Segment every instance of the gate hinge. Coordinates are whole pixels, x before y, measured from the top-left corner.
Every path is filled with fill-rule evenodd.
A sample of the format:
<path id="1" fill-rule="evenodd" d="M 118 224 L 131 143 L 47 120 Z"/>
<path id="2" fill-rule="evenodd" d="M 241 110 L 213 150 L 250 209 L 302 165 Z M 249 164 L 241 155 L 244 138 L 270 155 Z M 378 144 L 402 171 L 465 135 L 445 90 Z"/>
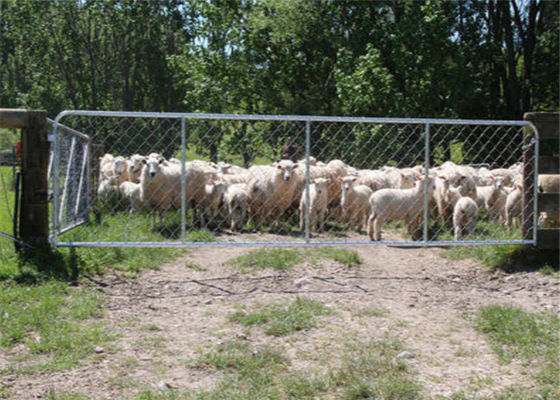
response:
<path id="1" fill-rule="evenodd" d="M 531 147 L 532 146 L 536 143 L 536 139 L 533 137 L 530 142 L 525 145 L 522 146 L 522 150 L 524 151 Z"/>

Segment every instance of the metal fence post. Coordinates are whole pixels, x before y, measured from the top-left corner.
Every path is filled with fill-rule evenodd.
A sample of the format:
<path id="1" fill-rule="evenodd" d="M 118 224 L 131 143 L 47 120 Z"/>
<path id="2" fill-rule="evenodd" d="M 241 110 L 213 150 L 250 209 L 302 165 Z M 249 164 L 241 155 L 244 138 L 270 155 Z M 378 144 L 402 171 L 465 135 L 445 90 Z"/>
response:
<path id="1" fill-rule="evenodd" d="M 428 222 L 429 213 L 428 215 L 429 201 L 429 172 L 430 164 L 429 160 L 430 156 L 430 124 L 426 122 L 425 129 L 425 155 L 424 166 L 425 174 L 424 178 L 423 199 L 423 239 L 426 244 L 428 241 Z"/>
<path id="2" fill-rule="evenodd" d="M 311 121 L 307 119 L 306 124 L 306 159 L 305 196 L 306 201 L 305 218 L 305 237 L 306 243 L 310 243 L 310 192 L 309 188 L 310 184 L 310 131 Z"/>
<path id="3" fill-rule="evenodd" d="M 186 164 L 186 119 L 181 117 L 181 239 L 184 241 L 186 237 Z"/>

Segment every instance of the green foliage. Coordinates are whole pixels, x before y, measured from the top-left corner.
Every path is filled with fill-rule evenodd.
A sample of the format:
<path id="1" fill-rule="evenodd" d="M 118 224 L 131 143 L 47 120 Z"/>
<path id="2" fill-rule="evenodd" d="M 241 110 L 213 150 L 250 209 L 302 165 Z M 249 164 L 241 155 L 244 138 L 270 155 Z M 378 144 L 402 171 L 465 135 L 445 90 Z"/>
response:
<path id="1" fill-rule="evenodd" d="M 265 333 L 274 336 L 284 336 L 291 333 L 315 327 L 317 323 L 316 318 L 317 316 L 333 314 L 333 311 L 316 301 L 298 297 L 295 301 L 288 305 L 276 304 L 264 307 L 260 310 L 254 313 L 247 313 L 243 311 L 239 311 L 231 315 L 230 320 L 245 326 L 258 325 L 266 325 Z"/>
<path id="2" fill-rule="evenodd" d="M 558 350 L 560 343 L 558 332 L 560 328 L 560 319 L 556 316 L 549 314 L 539 314 L 529 313 L 519 308 L 498 306 L 489 306 L 481 308 L 476 319 L 477 329 L 488 336 L 494 350 L 503 362 L 508 363 L 515 359 L 520 359 L 528 362 L 538 360 L 538 371 L 535 376 L 541 386 L 540 395 L 544 398 L 549 399 L 558 398 L 560 385 L 560 361 Z"/>

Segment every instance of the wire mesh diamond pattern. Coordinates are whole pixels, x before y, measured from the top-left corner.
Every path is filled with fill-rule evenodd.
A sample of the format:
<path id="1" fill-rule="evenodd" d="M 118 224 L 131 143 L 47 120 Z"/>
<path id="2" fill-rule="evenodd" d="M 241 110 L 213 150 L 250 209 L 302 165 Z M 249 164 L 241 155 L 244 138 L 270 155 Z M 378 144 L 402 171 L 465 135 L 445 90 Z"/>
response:
<path id="1" fill-rule="evenodd" d="M 404 120 L 352 118 L 123 113 L 69 111 L 58 118 L 65 126 L 89 136 L 91 141 L 69 134 L 59 125 L 54 167 L 57 184 L 52 186 L 58 223 L 54 232 L 58 245 L 181 245 L 204 244 L 362 244 L 373 243 L 424 244 L 496 242 L 515 243 L 533 239 L 520 228 L 534 229 L 534 201 L 527 201 L 524 192 L 535 193 L 534 181 L 526 176 L 535 172 L 536 155 L 527 139 L 533 133 L 526 123 L 497 121 Z"/>

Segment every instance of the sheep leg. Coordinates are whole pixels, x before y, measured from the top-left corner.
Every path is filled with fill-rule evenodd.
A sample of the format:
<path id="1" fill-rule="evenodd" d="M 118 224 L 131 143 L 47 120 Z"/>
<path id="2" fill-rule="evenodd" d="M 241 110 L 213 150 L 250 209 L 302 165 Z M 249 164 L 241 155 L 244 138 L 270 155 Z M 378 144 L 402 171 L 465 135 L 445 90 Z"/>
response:
<path id="1" fill-rule="evenodd" d="M 156 211 L 155 207 L 152 211 L 152 230 L 155 230 L 156 228 Z"/>
<path id="2" fill-rule="evenodd" d="M 374 240 L 373 231 L 373 223 L 375 216 L 374 212 L 373 214 L 372 212 L 369 216 L 367 223 L 367 232 L 369 236 L 372 241 Z"/>
<path id="3" fill-rule="evenodd" d="M 376 216 L 373 221 L 374 235 L 374 236 L 373 240 L 377 241 L 381 241 L 381 230 L 383 223 L 383 222 L 379 216 Z"/>

